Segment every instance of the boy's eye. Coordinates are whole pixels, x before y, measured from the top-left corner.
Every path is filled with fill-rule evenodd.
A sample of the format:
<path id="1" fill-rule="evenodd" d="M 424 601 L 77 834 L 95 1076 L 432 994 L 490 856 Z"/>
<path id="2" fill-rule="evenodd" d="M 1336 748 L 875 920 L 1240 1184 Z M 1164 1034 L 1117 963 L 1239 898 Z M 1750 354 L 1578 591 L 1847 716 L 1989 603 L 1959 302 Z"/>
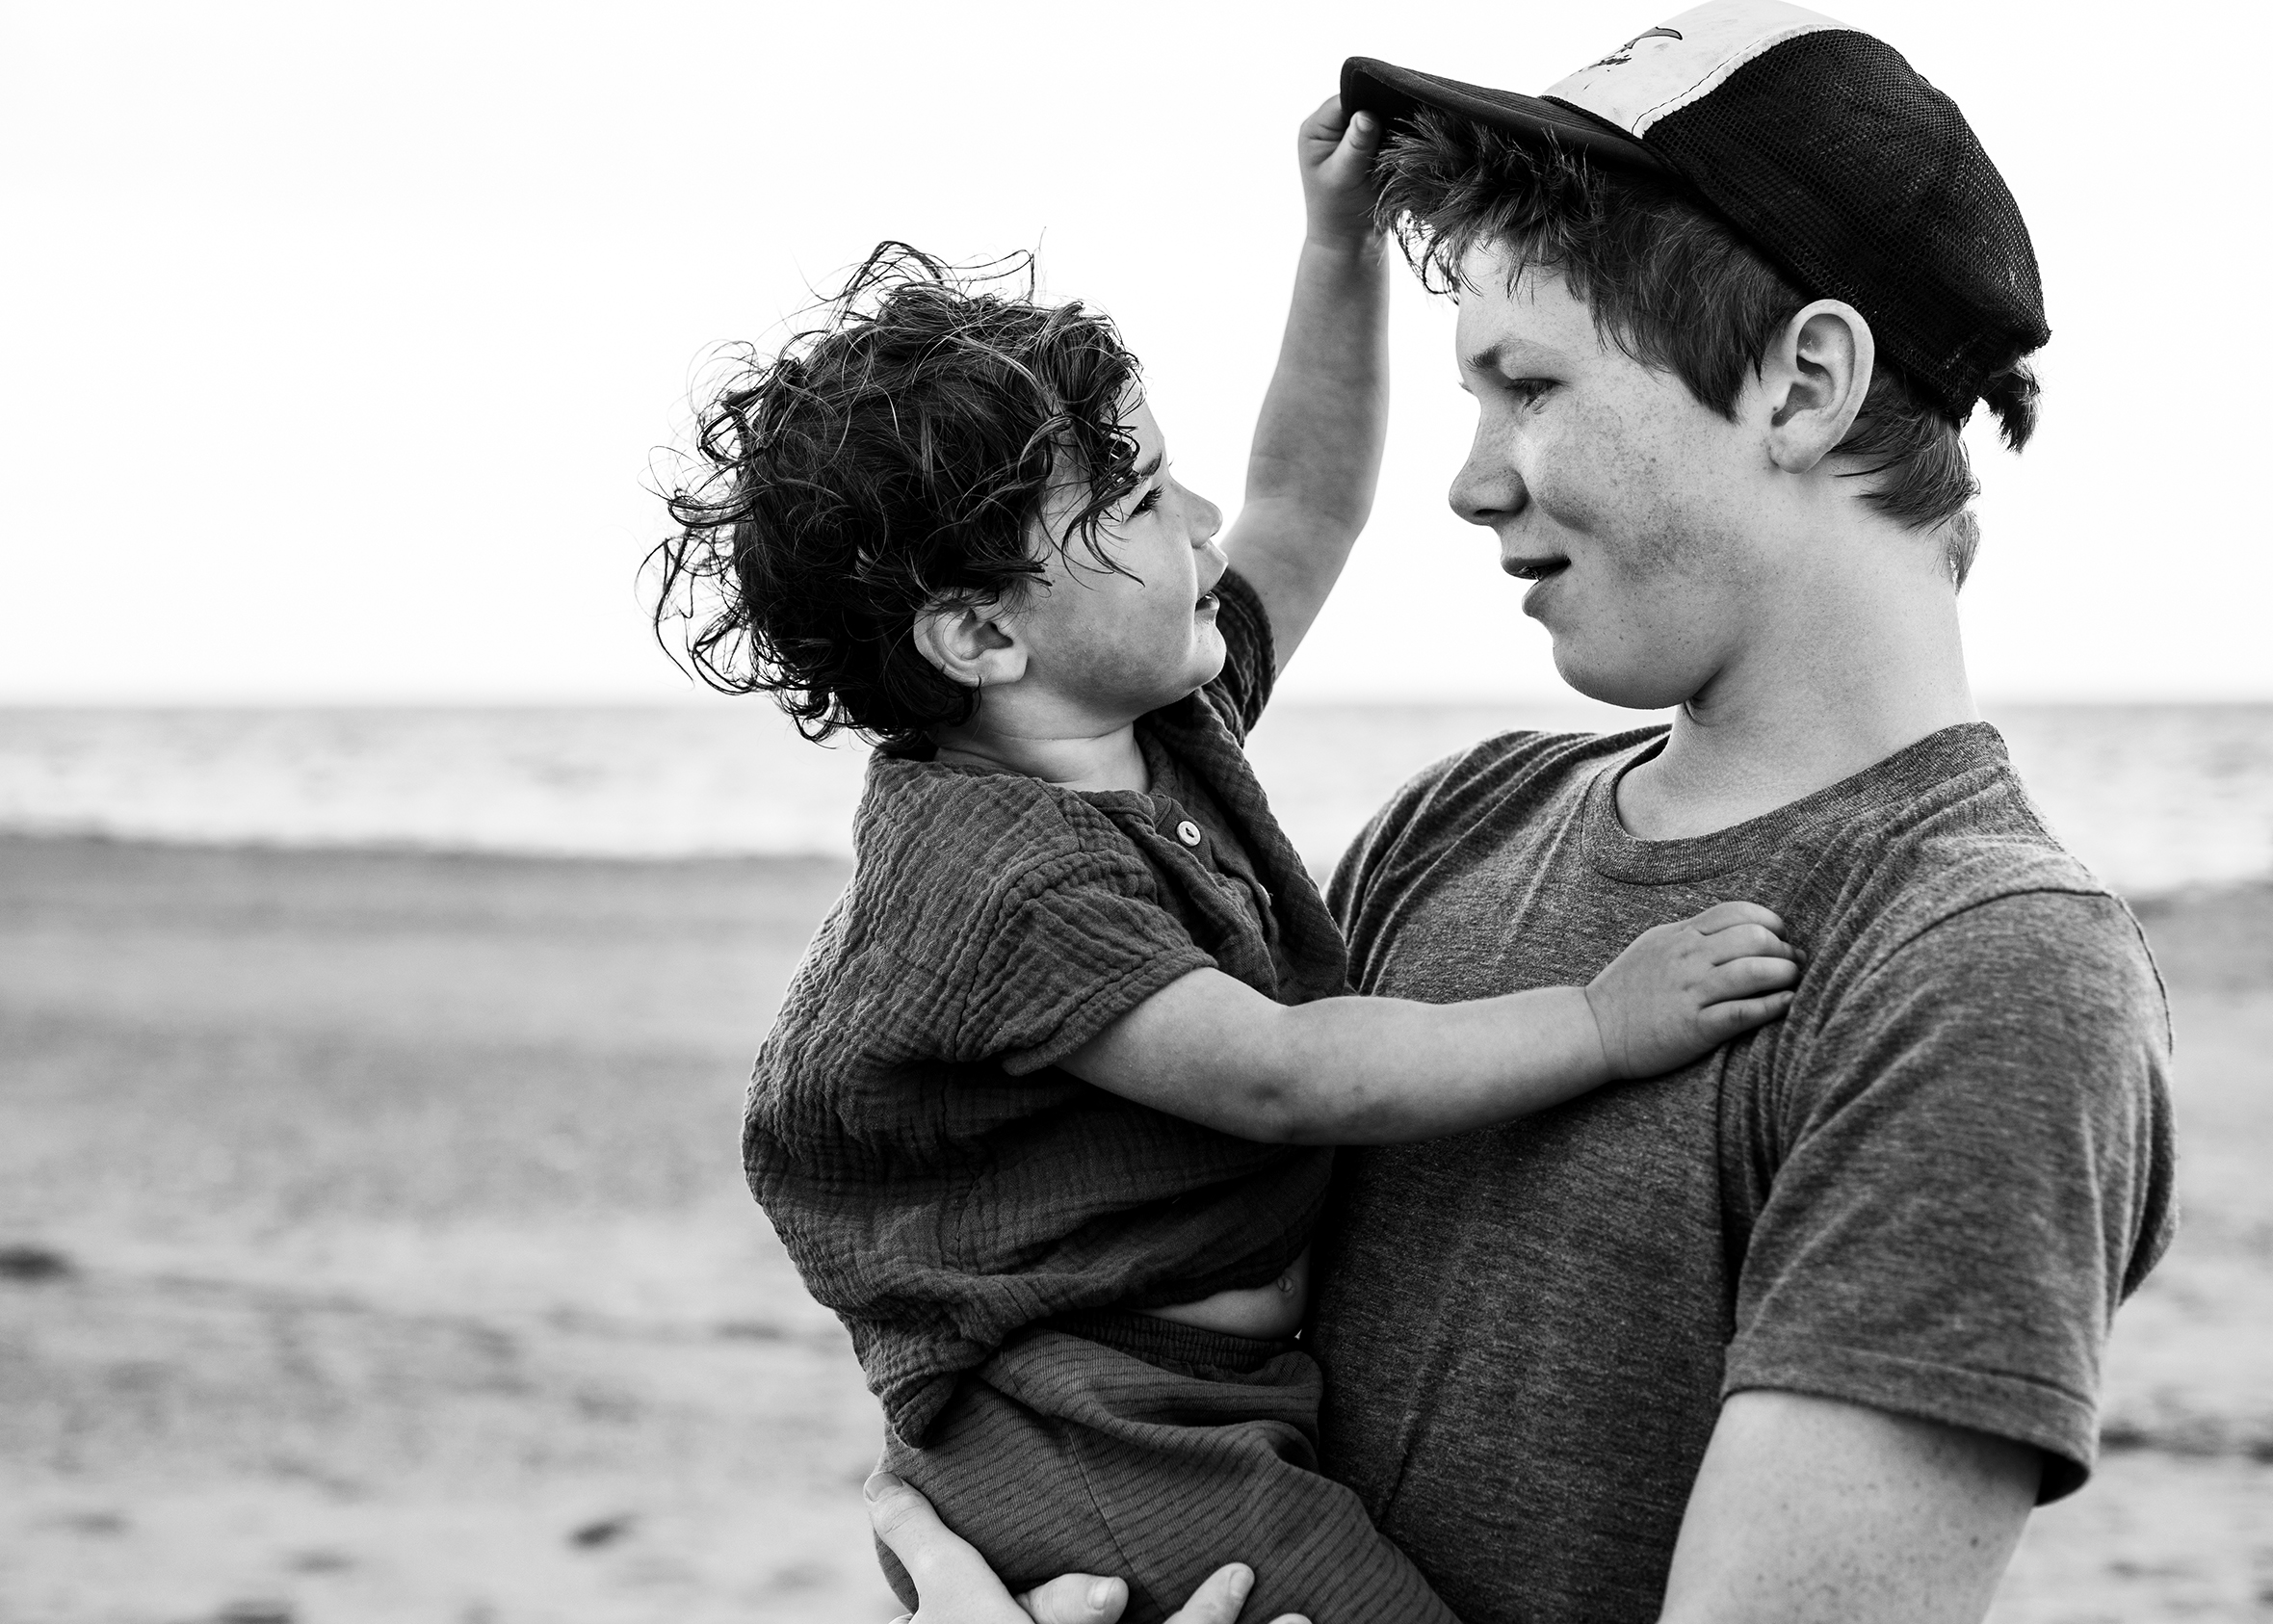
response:
<path id="1" fill-rule="evenodd" d="M 1511 379 L 1507 385 L 1508 392 L 1513 395 L 1526 406 L 1535 406 L 1555 385 L 1553 380 L 1534 378 Z"/>
<path id="2" fill-rule="evenodd" d="M 1144 494 L 1131 509 L 1131 516 L 1136 516 L 1151 511 L 1159 505 L 1163 491 L 1163 486 L 1153 485 Z"/>

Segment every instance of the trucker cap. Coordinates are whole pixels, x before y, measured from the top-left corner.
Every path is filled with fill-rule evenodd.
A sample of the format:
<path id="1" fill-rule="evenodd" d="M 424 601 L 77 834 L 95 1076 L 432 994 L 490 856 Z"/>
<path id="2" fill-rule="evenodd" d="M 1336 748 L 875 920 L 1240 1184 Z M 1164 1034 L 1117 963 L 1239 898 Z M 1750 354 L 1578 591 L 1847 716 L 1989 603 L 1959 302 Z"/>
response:
<path id="1" fill-rule="evenodd" d="M 1809 295 L 1844 300 L 1868 320 L 1879 346 L 1958 420 L 1967 417 L 1987 380 L 2049 340 L 2037 261 L 2017 203 L 1956 106 L 1879 39 L 1781 0 L 1712 0 L 1647 30 L 1534 97 L 1351 57 L 1342 73 L 1343 106 L 1375 113 L 1392 128 L 1425 106 L 1463 116 L 1523 139 L 1557 144 L 1605 168 L 1653 175 L 1704 200 Z"/>

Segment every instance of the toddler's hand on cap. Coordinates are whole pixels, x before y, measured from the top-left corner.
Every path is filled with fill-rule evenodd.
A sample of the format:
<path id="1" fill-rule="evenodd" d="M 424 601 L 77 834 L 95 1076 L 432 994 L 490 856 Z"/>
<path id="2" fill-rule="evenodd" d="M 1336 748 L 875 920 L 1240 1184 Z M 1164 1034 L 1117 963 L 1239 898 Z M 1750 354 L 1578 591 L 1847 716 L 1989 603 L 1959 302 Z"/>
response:
<path id="1" fill-rule="evenodd" d="M 1371 171 L 1382 139 L 1379 118 L 1368 112 L 1351 118 L 1345 117 L 1339 96 L 1329 97 L 1303 122 L 1298 137 L 1297 151 L 1305 196 L 1308 236 L 1312 242 L 1342 248 L 1369 247 L 1380 238 L 1372 217 L 1376 194 Z"/>

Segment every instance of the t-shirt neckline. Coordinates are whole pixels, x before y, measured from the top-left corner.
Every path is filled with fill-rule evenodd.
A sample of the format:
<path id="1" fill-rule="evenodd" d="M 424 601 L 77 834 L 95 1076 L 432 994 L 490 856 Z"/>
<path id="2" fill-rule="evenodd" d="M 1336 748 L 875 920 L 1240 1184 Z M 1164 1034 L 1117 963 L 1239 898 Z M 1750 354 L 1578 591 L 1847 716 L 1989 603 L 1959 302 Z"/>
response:
<path id="1" fill-rule="evenodd" d="M 1584 847 L 1590 863 L 1605 877 L 1637 883 L 1674 883 L 1759 866 L 1781 851 L 1815 846 L 1863 813 L 1879 811 L 1976 768 L 2005 769 L 2008 759 L 2003 741 L 1992 723 L 1974 721 L 1942 728 L 1844 778 L 1754 819 L 1698 836 L 1654 841 L 1633 836 L 1623 825 L 1616 806 L 1616 786 L 1626 773 L 1662 749 L 1668 735 L 1659 733 L 1605 766 L 1589 783 L 1582 815 Z"/>

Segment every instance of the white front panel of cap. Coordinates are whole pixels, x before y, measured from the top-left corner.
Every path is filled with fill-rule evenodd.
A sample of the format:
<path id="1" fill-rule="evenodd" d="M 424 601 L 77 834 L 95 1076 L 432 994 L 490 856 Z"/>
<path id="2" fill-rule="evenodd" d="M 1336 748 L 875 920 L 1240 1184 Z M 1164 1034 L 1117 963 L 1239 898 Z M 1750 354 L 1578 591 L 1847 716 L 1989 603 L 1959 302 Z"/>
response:
<path id="1" fill-rule="evenodd" d="M 1636 37 L 1604 58 L 1549 88 L 1545 93 L 1581 107 L 1640 138 L 1656 120 L 1710 93 L 1740 66 L 1776 45 L 1799 36 L 1847 26 L 1829 17 L 1779 0 L 1711 0 Z"/>

